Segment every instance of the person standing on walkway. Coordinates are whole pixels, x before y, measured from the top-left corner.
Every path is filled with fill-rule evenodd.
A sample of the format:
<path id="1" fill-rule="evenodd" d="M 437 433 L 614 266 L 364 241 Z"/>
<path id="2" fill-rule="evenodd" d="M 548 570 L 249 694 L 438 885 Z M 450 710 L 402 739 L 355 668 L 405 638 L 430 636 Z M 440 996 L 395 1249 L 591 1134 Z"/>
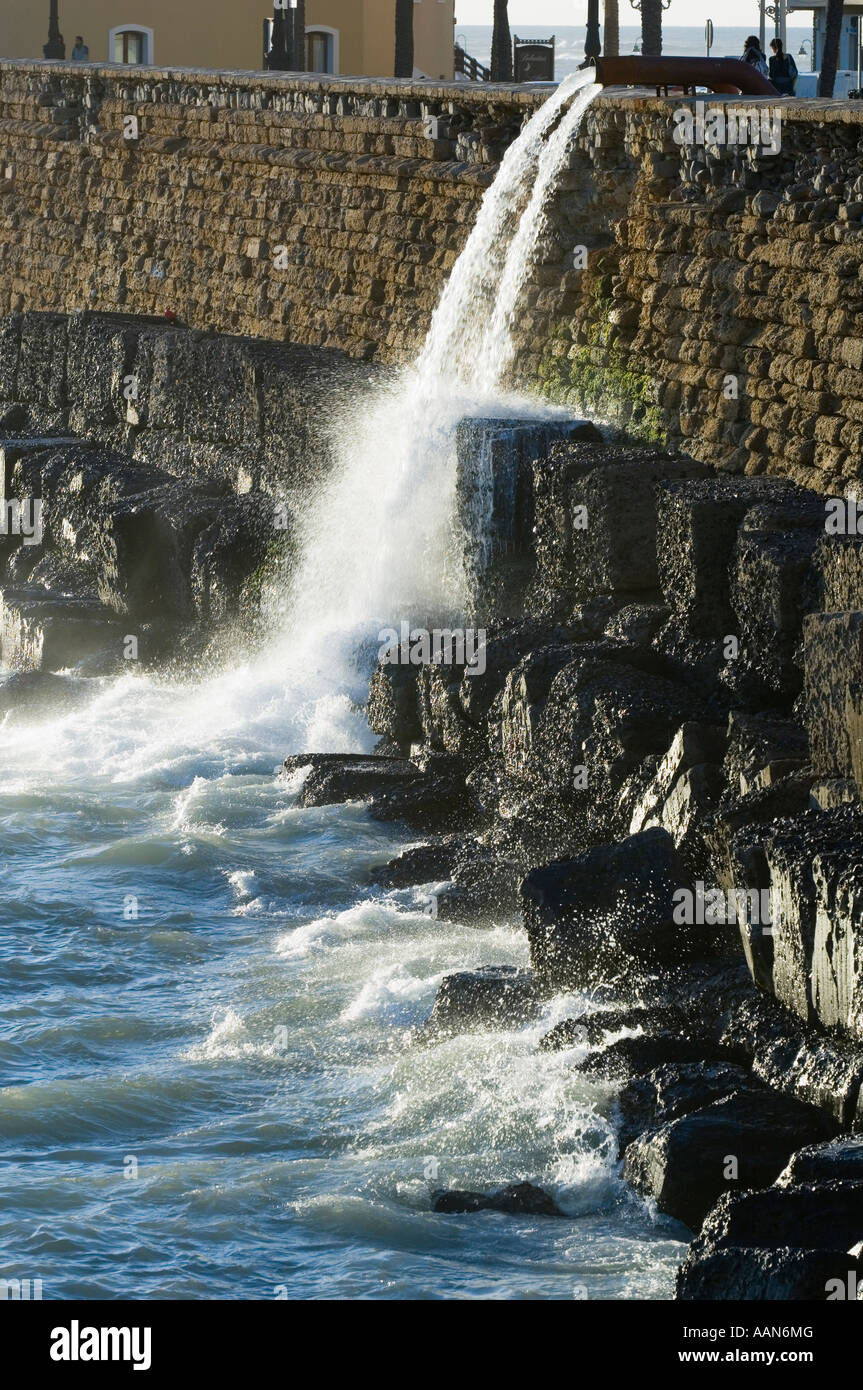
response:
<path id="1" fill-rule="evenodd" d="M 71 56 L 72 61 L 89 61 L 89 49 L 82 36 L 76 36 L 75 42 Z"/>

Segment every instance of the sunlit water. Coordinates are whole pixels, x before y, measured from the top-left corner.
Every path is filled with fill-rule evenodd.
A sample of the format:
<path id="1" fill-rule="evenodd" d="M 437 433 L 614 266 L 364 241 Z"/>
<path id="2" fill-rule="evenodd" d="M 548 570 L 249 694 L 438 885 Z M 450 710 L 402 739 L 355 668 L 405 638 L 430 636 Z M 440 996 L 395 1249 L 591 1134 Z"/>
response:
<path id="1" fill-rule="evenodd" d="M 44 1298 L 669 1298 L 683 1231 L 653 1214 L 623 1187 L 616 1158 L 613 1088 L 584 1079 L 573 1069 L 580 1052 L 539 1053 L 541 1033 L 586 1001 L 559 997 L 534 1024 L 508 1032 L 480 1031 L 422 1047 L 411 1040 L 446 972 L 484 963 L 527 963 L 526 941 L 516 922 L 501 920 L 470 928 L 426 917 L 423 890 L 376 890 L 369 871 L 411 842 L 407 831 L 372 823 L 362 805 L 298 809 L 297 783 L 277 779 L 277 765 L 291 751 L 368 751 L 374 743 L 361 712 L 377 625 L 459 607 L 463 583 L 452 516 L 455 479 L 453 427 L 462 414 L 541 410 L 503 397 L 491 362 L 508 363 L 508 329 L 543 222 L 532 188 L 543 178 L 550 189 L 590 93 L 576 77 L 558 102 L 567 134 L 544 112 L 509 155 L 465 254 L 476 273 L 457 266 L 421 360 L 392 390 L 359 405 L 340 446 L 340 467 L 305 519 L 304 558 L 292 591 L 274 603 L 276 634 L 263 652 L 187 684 L 146 675 L 80 683 L 80 702 L 36 723 L 10 717 L 0 730 L 0 1278 L 42 1279 Z M 438 1186 L 486 1188 L 524 1178 L 542 1182 L 569 1215 L 566 1220 L 432 1214 L 429 1193 Z M 471 369 L 446 377 L 465 350 Z M 490 303 L 493 316 L 463 311 Z"/>

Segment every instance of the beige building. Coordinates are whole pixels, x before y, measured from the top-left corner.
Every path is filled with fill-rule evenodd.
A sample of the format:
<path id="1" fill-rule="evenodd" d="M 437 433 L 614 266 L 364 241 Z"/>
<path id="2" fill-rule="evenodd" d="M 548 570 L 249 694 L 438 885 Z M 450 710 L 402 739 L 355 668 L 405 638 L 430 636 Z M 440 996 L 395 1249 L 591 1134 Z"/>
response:
<path id="1" fill-rule="evenodd" d="M 76 36 L 82 34 L 89 49 L 89 61 L 258 70 L 262 67 L 264 23 L 274 12 L 268 0 L 59 0 L 60 27 L 70 60 Z M 393 76 L 395 0 L 306 0 L 307 68 L 340 75 Z M 452 80 L 453 70 L 455 0 L 414 0 L 415 75 Z M 0 0 L 0 57 L 40 58 L 48 35 L 49 0 Z"/>

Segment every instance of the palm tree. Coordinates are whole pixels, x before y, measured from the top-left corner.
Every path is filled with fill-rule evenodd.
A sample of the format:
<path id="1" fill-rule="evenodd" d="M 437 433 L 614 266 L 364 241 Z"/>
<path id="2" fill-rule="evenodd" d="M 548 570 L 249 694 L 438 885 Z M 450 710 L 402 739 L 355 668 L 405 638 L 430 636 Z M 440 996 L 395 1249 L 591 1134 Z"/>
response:
<path id="1" fill-rule="evenodd" d="M 605 56 L 619 56 L 619 9 L 618 0 L 604 0 L 603 52 Z"/>
<path id="2" fill-rule="evenodd" d="M 633 7 L 641 11 L 642 44 L 641 49 L 643 56 L 657 56 L 661 54 L 662 48 L 662 10 L 668 8 L 669 0 L 630 0 Z"/>
<path id="3" fill-rule="evenodd" d="M 414 51 L 413 10 L 414 0 L 395 0 L 395 60 L 394 73 L 395 77 L 412 77 L 414 68 Z"/>
<path id="4" fill-rule="evenodd" d="M 508 13 L 508 0 L 494 0 L 494 22 L 491 57 L 491 77 L 493 81 L 512 81 L 512 44 Z"/>
<path id="5" fill-rule="evenodd" d="M 843 0 L 826 0 L 825 34 L 818 87 L 818 98 L 833 96 L 838 59 L 844 6 Z"/>

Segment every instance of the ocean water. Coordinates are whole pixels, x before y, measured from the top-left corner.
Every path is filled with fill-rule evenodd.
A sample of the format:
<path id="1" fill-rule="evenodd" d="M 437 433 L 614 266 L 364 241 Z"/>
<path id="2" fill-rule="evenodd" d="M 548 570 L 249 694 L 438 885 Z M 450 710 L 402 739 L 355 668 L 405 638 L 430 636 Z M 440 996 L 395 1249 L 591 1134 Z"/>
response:
<path id="1" fill-rule="evenodd" d="M 282 781 L 278 767 L 289 752 L 370 750 L 374 742 L 362 710 L 379 626 L 456 612 L 464 594 L 453 515 L 455 423 L 465 414 L 549 413 L 501 393 L 511 327 L 544 220 L 534 189 L 551 188 L 594 88 L 572 76 L 511 149 L 441 302 L 423 354 L 392 388 L 355 401 L 336 438 L 339 465 L 305 517 L 299 578 L 288 592 L 275 577 L 268 592 L 269 640 L 248 652 L 237 637 L 229 659 L 187 681 L 132 672 L 118 679 L 69 680 L 69 703 L 34 721 L 12 711 L 0 732 L 0 1278 L 41 1280 L 44 1299 L 668 1299 L 686 1235 L 624 1187 L 615 1153 L 615 1088 L 578 1074 L 579 1049 L 540 1054 L 537 1041 L 552 1024 L 591 1001 L 559 996 L 531 1024 L 508 1031 L 476 1031 L 423 1047 L 412 1040 L 445 973 L 477 965 L 528 961 L 519 922 L 498 917 L 472 927 L 433 919 L 424 910 L 435 885 L 389 892 L 374 888 L 372 869 L 415 841 L 404 828 L 373 823 L 361 803 L 305 810 L 296 804 L 302 774 Z M 432 1214 L 429 1193 L 437 1187 L 485 1188 L 522 1179 L 539 1181 L 557 1196 L 568 1220 Z"/>
<path id="2" fill-rule="evenodd" d="M 584 56 L 584 27 L 527 26 L 512 24 L 512 34 L 525 39 L 548 39 L 554 31 L 556 42 L 556 80 L 560 81 L 577 69 Z M 663 24 L 663 53 L 669 56 L 701 56 L 706 54 L 704 26 L 679 26 Z M 758 34 L 757 6 L 752 10 L 756 17 L 750 27 L 723 26 L 714 21 L 714 41 L 711 51 L 711 57 L 737 57 L 741 55 L 745 38 L 752 33 Z M 456 41 L 472 56 L 487 66 L 490 62 L 492 26 L 456 25 Z M 786 31 L 786 47 L 794 56 L 800 73 L 812 69 L 810 63 L 812 26 L 789 24 Z M 641 32 L 640 24 L 621 24 L 619 49 L 620 55 L 628 55 L 640 49 Z M 767 46 L 774 33 L 772 24 L 768 18 L 765 42 Z M 809 41 L 803 55 L 799 50 L 804 40 Z"/>

